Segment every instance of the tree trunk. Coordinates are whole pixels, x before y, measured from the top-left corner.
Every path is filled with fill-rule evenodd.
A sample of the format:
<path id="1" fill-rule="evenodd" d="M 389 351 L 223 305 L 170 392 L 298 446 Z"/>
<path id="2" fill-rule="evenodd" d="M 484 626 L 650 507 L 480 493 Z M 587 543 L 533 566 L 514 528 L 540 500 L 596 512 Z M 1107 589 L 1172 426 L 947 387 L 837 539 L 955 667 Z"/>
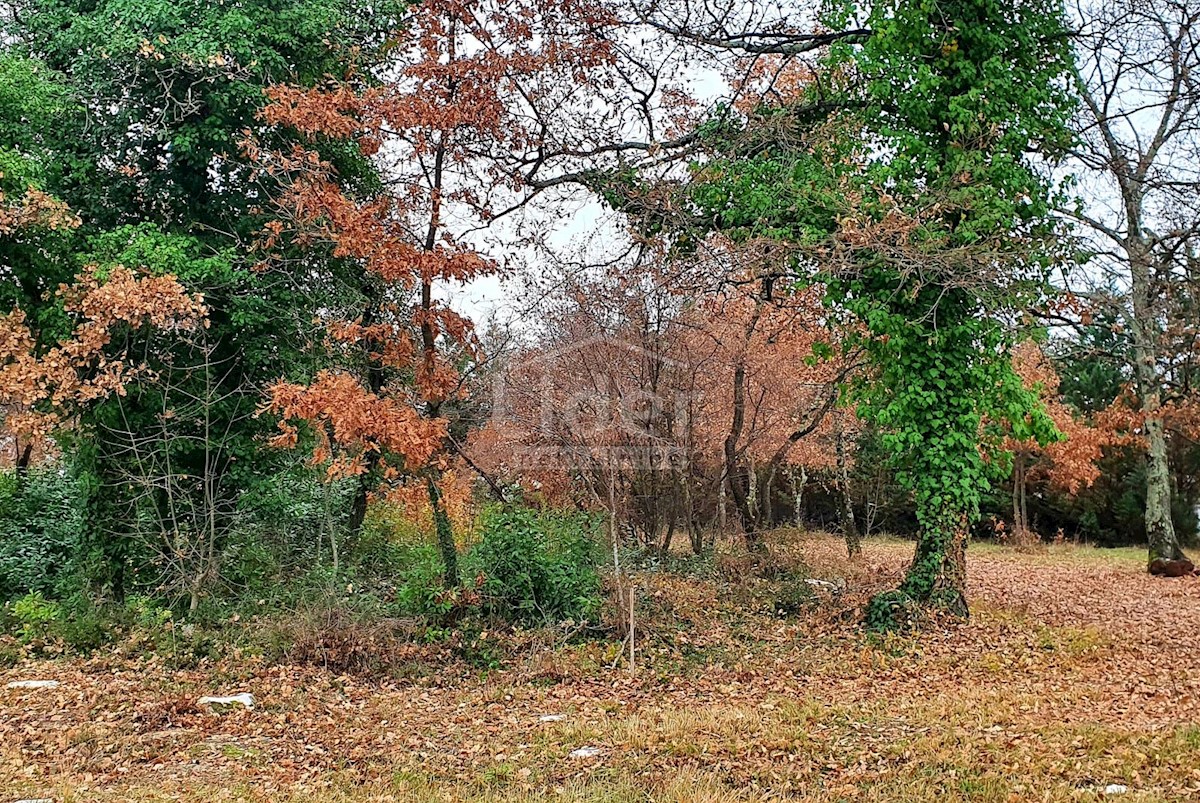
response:
<path id="1" fill-rule="evenodd" d="M 352 545 L 361 534 L 368 506 L 369 495 L 379 484 L 379 478 L 376 473 L 381 455 L 373 450 L 367 454 L 366 471 L 359 476 L 347 523 L 347 534 Z M 364 327 L 371 327 L 377 320 L 381 303 L 381 291 L 376 283 L 365 279 L 360 288 L 367 300 L 360 320 Z M 379 396 L 383 390 L 385 379 L 383 368 L 377 360 L 372 359 L 367 368 L 366 376 L 368 388 L 373 395 Z"/>
<path id="2" fill-rule="evenodd" d="M 684 519 L 687 528 L 690 545 L 694 554 L 699 555 L 703 553 L 704 549 L 703 531 L 695 508 L 692 491 L 692 478 L 690 468 L 685 468 L 681 473 L 681 493 Z"/>
<path id="3" fill-rule="evenodd" d="M 803 523 L 803 495 L 808 479 L 805 467 L 801 465 L 799 482 L 797 482 L 794 470 L 790 472 L 790 476 L 793 494 L 793 515 L 794 523 L 797 527 L 801 527 Z"/>
<path id="4" fill-rule="evenodd" d="M 31 461 L 33 446 L 32 439 L 29 443 L 25 444 L 23 448 L 19 448 L 17 454 L 14 466 L 18 477 L 24 477 L 28 472 Z"/>
<path id="5" fill-rule="evenodd" d="M 1013 537 L 1014 541 L 1018 539 L 1024 525 L 1021 509 L 1020 498 L 1020 489 L 1022 482 L 1022 452 L 1018 451 L 1014 454 L 1014 459 L 1012 481 Z"/>
<path id="6" fill-rule="evenodd" d="M 730 430 L 724 441 L 725 473 L 730 493 L 742 521 L 746 546 L 751 552 L 765 552 L 765 545 L 760 534 L 757 530 L 757 521 L 751 506 L 752 481 L 748 472 L 742 470 L 739 462 L 737 445 L 743 430 L 745 418 L 745 401 L 746 369 L 744 359 L 735 366 L 733 378 L 733 415 Z"/>
<path id="7" fill-rule="evenodd" d="M 762 521 L 761 510 L 761 500 L 759 476 L 752 456 L 747 462 L 745 473 L 746 481 L 746 515 L 753 520 L 754 525 L 751 529 L 758 530 L 758 524 Z"/>
<path id="8" fill-rule="evenodd" d="M 1035 540 L 1028 516 L 1027 501 L 1028 469 L 1027 471 L 1028 455 L 1024 450 L 1019 450 L 1014 454 L 1013 475 L 1012 479 L 1013 485 L 1012 497 L 1013 511 L 1013 531 L 1011 539 L 1013 544 L 1020 546 L 1029 545 Z"/>
<path id="9" fill-rule="evenodd" d="M 717 501 L 718 511 L 718 524 L 719 528 L 722 532 L 726 532 L 728 528 L 727 493 L 727 478 L 722 474 L 718 488 L 718 497 Z"/>
<path id="10" fill-rule="evenodd" d="M 841 522 L 849 558 L 855 560 L 861 556 L 861 537 L 855 519 L 851 494 L 846 449 L 846 438 L 844 430 L 843 411 L 839 410 L 835 416 L 834 422 L 836 438 L 836 462 L 838 474 L 838 483 L 842 505 Z"/>
<path id="11" fill-rule="evenodd" d="M 427 488 L 433 516 L 438 546 L 444 569 L 443 581 L 444 587 L 448 589 L 457 587 L 460 582 L 457 557 L 457 550 L 454 539 L 453 530 L 449 517 L 442 504 L 442 495 L 433 478 L 427 478 Z"/>
<path id="12" fill-rule="evenodd" d="M 917 602 L 923 604 L 932 603 L 965 618 L 968 613 L 966 598 L 966 547 L 968 532 L 967 516 L 963 514 L 938 527 L 931 527 L 921 532 L 913 561 L 900 588 Z"/>
<path id="13" fill-rule="evenodd" d="M 1034 540 L 1033 533 L 1029 517 L 1027 506 L 1027 469 L 1023 463 L 1020 490 L 1020 500 L 1022 531 L 1022 535 L 1030 544 Z"/>
<path id="14" fill-rule="evenodd" d="M 1139 239 L 1134 239 L 1127 248 L 1131 270 L 1131 291 L 1133 315 L 1130 321 L 1134 343 L 1136 376 L 1147 444 L 1146 499 L 1145 523 L 1148 545 L 1148 569 L 1155 572 L 1161 563 L 1186 560 L 1175 532 L 1171 515 L 1171 490 L 1166 441 L 1161 406 L 1161 389 L 1157 366 L 1157 326 L 1151 299 L 1152 258 L 1148 246 Z"/>
<path id="15" fill-rule="evenodd" d="M 771 529 L 775 526 L 773 505 L 775 469 L 772 465 L 766 474 L 760 501 L 761 519 L 766 529 Z"/>
<path id="16" fill-rule="evenodd" d="M 869 603 L 866 614 L 866 623 L 871 629 L 884 630 L 907 627 L 916 609 L 936 607 L 963 618 L 969 615 L 966 596 L 966 549 L 969 526 L 968 513 L 947 511 L 921 528 L 914 557 L 898 589 L 876 595 Z"/>
<path id="17" fill-rule="evenodd" d="M 1147 464 L 1146 526 L 1149 551 L 1148 560 L 1151 565 L 1157 560 L 1166 561 L 1179 561 L 1187 559 L 1180 546 L 1173 524 L 1171 513 L 1171 487 L 1163 420 L 1160 416 L 1146 419 L 1145 426 L 1148 444 Z"/>
<path id="18" fill-rule="evenodd" d="M 356 492 L 352 501 L 347 521 L 347 532 L 355 537 L 361 534 L 367 510 L 371 483 L 369 478 L 372 474 L 368 473 L 358 477 Z"/>

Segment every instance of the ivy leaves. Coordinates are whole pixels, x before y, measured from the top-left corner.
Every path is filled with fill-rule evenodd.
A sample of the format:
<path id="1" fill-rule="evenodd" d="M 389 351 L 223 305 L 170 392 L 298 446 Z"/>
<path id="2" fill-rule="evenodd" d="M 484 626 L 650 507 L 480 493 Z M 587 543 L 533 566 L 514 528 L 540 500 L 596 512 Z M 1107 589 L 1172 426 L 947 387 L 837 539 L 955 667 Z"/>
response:
<path id="1" fill-rule="evenodd" d="M 900 479 L 913 493 L 924 534 L 912 567 L 896 598 L 880 599 L 869 617 L 886 623 L 911 602 L 947 601 L 965 613 L 961 559 L 950 551 L 978 516 L 980 499 L 992 480 L 1011 468 L 1002 448 L 1004 430 L 1045 443 L 1058 435 L 1034 393 L 1023 387 L 1009 360 L 1014 312 L 1039 294 L 1039 277 L 1054 255 L 1054 223 L 1049 213 L 1054 188 L 1044 183 L 1027 156 L 1035 147 L 1051 153 L 1067 141 L 1065 124 L 1070 110 L 1063 87 L 1068 55 L 1061 6 L 1054 0 L 1026 0 L 1013 4 L 984 0 L 880 0 L 865 9 L 849 2 L 828 17 L 831 30 L 863 17 L 873 33 L 864 43 L 835 45 L 824 65 L 826 80 L 792 98 L 793 109 L 757 109 L 747 115 L 741 135 L 717 137 L 714 158 L 695 171 L 689 199 L 714 228 L 738 241 L 767 236 L 793 245 L 797 268 L 809 267 L 809 281 L 824 285 L 829 308 L 850 313 L 860 324 L 858 341 L 873 369 L 851 389 L 860 414 L 880 427 Z M 818 123 L 780 134 L 779 115 L 808 120 L 816 93 L 831 112 Z"/>

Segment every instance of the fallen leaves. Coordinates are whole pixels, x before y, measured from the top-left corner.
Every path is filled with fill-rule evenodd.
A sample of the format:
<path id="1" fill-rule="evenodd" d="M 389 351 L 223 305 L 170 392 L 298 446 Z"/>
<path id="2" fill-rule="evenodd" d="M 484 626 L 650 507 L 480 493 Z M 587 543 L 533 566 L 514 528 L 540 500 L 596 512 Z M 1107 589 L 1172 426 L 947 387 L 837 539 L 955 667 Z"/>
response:
<path id="1" fill-rule="evenodd" d="M 639 671 L 611 670 L 597 658 L 598 644 L 532 649 L 507 669 L 481 677 L 456 665 L 414 681 L 369 681 L 309 667 L 269 666 L 253 660 L 186 671 L 111 656 L 22 665 L 4 673 L 0 680 L 53 676 L 62 684 L 52 691 L 0 690 L 0 788 L 14 796 L 68 789 L 88 800 L 165 799 L 214 800 L 211 790 L 243 787 L 230 800 L 502 799 L 580 789 L 578 800 L 595 799 L 604 790 L 629 789 L 629 799 L 669 799 L 678 778 L 703 778 L 704 795 L 690 799 L 908 800 L 1092 800 L 1108 785 L 1126 785 L 1132 800 L 1178 800 L 1200 796 L 1200 772 L 1194 759 L 1200 740 L 1200 579 L 1158 580 L 1143 574 L 1138 558 L 1081 557 L 1065 550 L 1048 555 L 986 549 L 971 557 L 971 588 L 976 612 L 969 624 L 928 630 L 917 637 L 871 642 L 832 611 L 792 622 L 738 608 L 710 580 L 645 575 L 646 590 L 684 618 L 689 644 L 674 648 L 671 630 L 648 635 Z M 884 569 L 872 579 L 841 563 L 851 596 L 899 571 L 911 548 L 906 544 L 868 543 L 866 565 Z M 242 688 L 256 696 L 257 709 L 210 713 L 191 702 L 214 688 Z M 834 539 L 801 539 L 780 548 L 799 550 L 812 565 L 839 566 L 842 543 Z M 434 793 L 406 793 L 397 776 Z"/>

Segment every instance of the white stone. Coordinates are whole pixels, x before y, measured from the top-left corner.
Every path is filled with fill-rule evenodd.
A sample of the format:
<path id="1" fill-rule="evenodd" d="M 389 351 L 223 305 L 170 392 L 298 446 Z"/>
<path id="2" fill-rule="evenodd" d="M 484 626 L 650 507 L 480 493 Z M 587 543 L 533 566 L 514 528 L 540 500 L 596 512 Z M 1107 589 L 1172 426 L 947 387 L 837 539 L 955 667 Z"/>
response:
<path id="1" fill-rule="evenodd" d="M 247 709 L 253 709 L 255 706 L 255 699 L 251 693 L 240 693 L 232 696 L 206 696 L 199 699 L 199 705 L 208 705 L 216 707 L 225 707 L 239 704 L 243 706 Z"/>
<path id="2" fill-rule="evenodd" d="M 596 757 L 601 753 L 600 749 L 592 746 L 585 746 L 572 751 L 569 755 L 570 758 L 577 759 L 584 759 Z"/>
<path id="3" fill-rule="evenodd" d="M 1104 788 L 1104 795 L 1118 795 L 1128 793 L 1128 788 L 1126 785 L 1116 784 L 1110 784 Z"/>
<path id="4" fill-rule="evenodd" d="M 26 680 L 22 681 L 15 681 L 7 683 L 5 688 L 12 689 L 30 689 L 53 688 L 60 686 L 59 681 L 49 680 Z"/>
<path id="5" fill-rule="evenodd" d="M 539 722 L 556 722 L 563 721 L 567 718 L 566 715 L 558 714 L 551 714 L 549 715 L 544 715 L 539 718 Z"/>
<path id="6" fill-rule="evenodd" d="M 844 581 L 840 582 L 835 582 L 827 580 L 812 578 L 806 578 L 805 583 L 814 588 L 824 589 L 832 593 L 840 593 L 845 587 Z"/>

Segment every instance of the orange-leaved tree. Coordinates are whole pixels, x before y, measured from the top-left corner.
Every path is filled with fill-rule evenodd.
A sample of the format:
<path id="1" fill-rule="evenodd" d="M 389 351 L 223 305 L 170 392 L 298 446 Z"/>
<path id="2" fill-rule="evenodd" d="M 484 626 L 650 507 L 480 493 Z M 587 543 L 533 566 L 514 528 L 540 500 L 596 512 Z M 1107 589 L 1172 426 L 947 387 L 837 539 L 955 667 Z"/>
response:
<path id="1" fill-rule="evenodd" d="M 1036 392 L 1045 410 L 1063 438 L 1041 447 L 1033 438 L 1007 438 L 1003 446 L 1013 454 L 1012 497 L 1014 528 L 1012 537 L 1018 544 L 1036 538 L 1030 527 L 1027 503 L 1028 488 L 1031 482 L 1039 482 L 1060 492 L 1074 494 L 1091 485 L 1100 476 L 1099 461 L 1103 456 L 1104 447 L 1118 443 L 1122 440 L 1111 427 L 1102 423 L 1108 419 L 1101 414 L 1096 422 L 1089 422 L 1079 417 L 1063 400 L 1059 392 L 1060 379 L 1054 367 L 1038 345 L 1030 340 L 1018 345 L 1013 352 L 1013 366 L 1026 388 Z"/>
<path id="2" fill-rule="evenodd" d="M 761 530 L 772 525 L 775 491 L 792 466 L 831 470 L 837 466 L 837 418 L 842 417 L 842 466 L 847 465 L 846 436 L 856 428 L 845 411 L 835 410 L 837 387 L 854 363 L 827 328 L 826 313 L 815 290 L 792 292 L 785 278 L 774 276 L 749 251 L 719 247 L 694 264 L 674 262 L 622 267 L 594 278 L 568 273 L 556 278 L 539 317 L 542 325 L 531 343 L 516 352 L 499 372 L 489 425 L 471 438 L 471 458 L 488 472 L 537 498 L 601 507 L 644 546 L 666 552 L 678 527 L 685 530 L 696 553 L 712 547 L 714 524 L 728 521 L 729 498 L 750 543 L 758 545 Z"/>
<path id="3" fill-rule="evenodd" d="M 125 390 L 128 384 L 146 373 L 146 366 L 129 354 L 130 334 L 145 328 L 188 329 L 201 325 L 206 312 L 200 296 L 189 294 L 173 276 L 141 274 L 120 265 L 104 271 L 92 266 L 69 285 L 62 285 L 45 300 L 60 309 L 63 316 L 52 316 L 56 327 L 66 329 L 60 338 L 54 330 L 42 330 L 41 320 L 16 303 L 0 317 L 0 430 L 11 448 L 12 462 L 19 472 L 26 470 L 35 454 L 48 454 L 52 448 L 52 435 L 72 423 L 84 407 Z M 14 199 L 0 189 L 0 241 L 36 247 L 47 233 L 76 228 L 81 221 L 66 204 L 30 184 Z"/>
<path id="4" fill-rule="evenodd" d="M 36 447 L 45 450 L 56 431 L 72 422 L 82 408 L 114 394 L 125 394 L 127 385 L 145 374 L 147 368 L 127 351 L 132 333 L 150 326 L 159 330 L 190 329 L 202 325 L 206 310 L 199 296 L 191 295 L 173 276 L 141 275 L 122 266 L 103 273 L 95 271 L 81 275 L 74 284 L 58 288 L 65 314 L 74 324 L 69 336 L 54 343 L 44 343 L 28 324 L 24 310 L 17 308 L 0 317 L 0 407 L 4 412 L 4 427 L 16 450 L 15 463 L 18 469 L 26 468 Z"/>
<path id="5" fill-rule="evenodd" d="M 604 46 L 586 32 L 596 19 L 578 3 L 427 0 L 412 7 L 405 30 L 395 33 L 388 45 L 388 61 L 373 75 L 351 75 L 315 89 L 274 86 L 264 122 L 290 128 L 311 139 L 315 147 L 275 153 L 247 146 L 260 165 L 285 177 L 288 189 L 276 202 L 277 214 L 267 228 L 263 243 L 272 251 L 324 249 L 345 269 L 339 280 L 351 301 L 326 305 L 327 366 L 306 382 L 281 382 L 271 390 L 270 408 L 281 417 L 279 444 L 296 445 L 302 423 L 314 437 L 313 460 L 327 464 L 330 476 L 358 475 L 360 481 L 349 519 L 352 532 L 361 527 L 369 495 L 381 484 L 421 483 L 430 501 L 447 586 L 458 585 L 457 555 L 451 522 L 442 503 L 439 478 L 458 442 L 452 431 L 454 407 L 464 396 L 464 369 L 480 357 L 470 321 L 450 308 L 447 299 L 453 288 L 501 269 L 501 262 L 479 251 L 480 233 L 521 209 L 531 193 L 545 134 L 544 121 L 558 89 L 578 85 L 583 69 L 604 59 Z M 377 172 L 373 182 L 346 175 L 316 152 L 315 143 L 341 143 L 371 160 Z M 275 267 L 310 271 L 308 262 L 279 260 Z"/>

